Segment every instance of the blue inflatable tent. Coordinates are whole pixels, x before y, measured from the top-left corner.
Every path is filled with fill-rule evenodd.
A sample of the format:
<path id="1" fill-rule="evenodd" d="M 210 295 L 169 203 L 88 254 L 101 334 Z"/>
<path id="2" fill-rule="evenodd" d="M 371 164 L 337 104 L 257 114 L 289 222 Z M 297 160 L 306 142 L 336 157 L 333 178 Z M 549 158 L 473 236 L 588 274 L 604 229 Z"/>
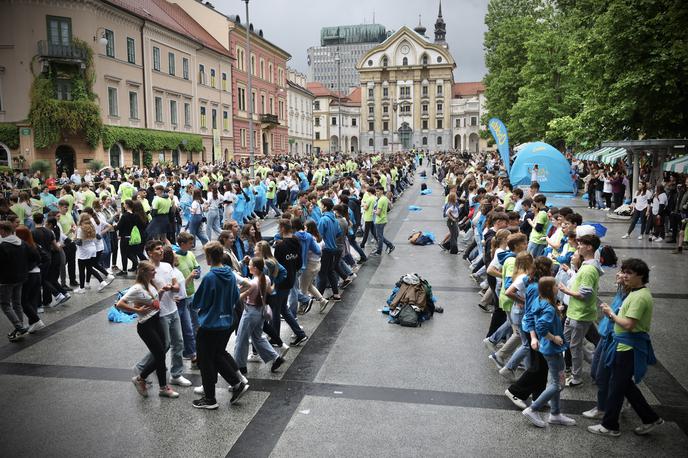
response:
<path id="1" fill-rule="evenodd" d="M 534 165 L 538 164 L 538 182 L 540 186 L 540 191 L 544 193 L 573 193 L 573 185 L 571 177 L 571 166 L 564 156 L 555 147 L 543 142 L 534 142 L 526 145 L 519 151 L 516 159 L 511 167 L 509 174 L 511 183 L 514 187 L 531 185 L 531 171 Z"/>

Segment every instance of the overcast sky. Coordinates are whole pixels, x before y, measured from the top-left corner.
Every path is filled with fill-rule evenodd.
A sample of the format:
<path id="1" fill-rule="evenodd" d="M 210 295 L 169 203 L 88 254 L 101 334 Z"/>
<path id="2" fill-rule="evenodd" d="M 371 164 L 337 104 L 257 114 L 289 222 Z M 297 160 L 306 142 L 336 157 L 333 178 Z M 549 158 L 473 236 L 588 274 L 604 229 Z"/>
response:
<path id="1" fill-rule="evenodd" d="M 291 53 L 292 59 L 287 64 L 308 75 L 307 48 L 320 44 L 320 28 L 326 26 L 349 25 L 373 22 L 373 13 L 376 23 L 384 25 L 388 30 L 398 30 L 403 24 L 414 28 L 418 23 L 418 15 L 421 14 L 422 24 L 428 29 L 426 35 L 432 39 L 439 0 L 250 0 L 250 19 L 256 30 L 263 29 L 265 38 Z M 457 82 L 482 80 L 486 70 L 483 55 L 484 16 L 486 12 L 488 0 L 444 0 L 442 4 L 443 16 L 446 26 L 448 44 L 457 64 L 454 75 Z M 211 0 L 217 9 L 226 14 L 241 16 L 241 20 L 245 22 L 245 3 L 241 0 Z"/>

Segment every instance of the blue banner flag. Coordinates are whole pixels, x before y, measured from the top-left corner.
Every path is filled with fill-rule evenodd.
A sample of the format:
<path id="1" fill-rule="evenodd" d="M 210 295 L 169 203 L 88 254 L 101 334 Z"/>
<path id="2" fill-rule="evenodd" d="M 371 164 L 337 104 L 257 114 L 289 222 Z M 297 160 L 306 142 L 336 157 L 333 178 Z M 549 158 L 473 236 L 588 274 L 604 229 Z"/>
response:
<path id="1" fill-rule="evenodd" d="M 491 118 L 488 123 L 489 129 L 494 138 L 496 143 L 506 170 L 508 175 L 510 169 L 510 159 L 508 137 L 507 129 L 501 120 L 497 118 Z"/>

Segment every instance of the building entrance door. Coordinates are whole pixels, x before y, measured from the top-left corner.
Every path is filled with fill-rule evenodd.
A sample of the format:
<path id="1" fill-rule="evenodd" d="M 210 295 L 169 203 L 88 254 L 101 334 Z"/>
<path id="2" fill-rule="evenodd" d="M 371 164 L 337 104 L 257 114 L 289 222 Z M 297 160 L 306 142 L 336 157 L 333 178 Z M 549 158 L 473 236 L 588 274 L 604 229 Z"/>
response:
<path id="1" fill-rule="evenodd" d="M 412 130 L 407 122 L 403 122 L 401 126 L 398 131 L 401 145 L 404 150 L 409 149 L 411 141 Z"/>
<path id="2" fill-rule="evenodd" d="M 68 177 L 71 176 L 75 167 L 75 151 L 71 146 L 67 145 L 61 145 L 57 147 L 55 154 L 56 168 L 57 177 L 61 176 L 62 172 L 66 172 Z"/>

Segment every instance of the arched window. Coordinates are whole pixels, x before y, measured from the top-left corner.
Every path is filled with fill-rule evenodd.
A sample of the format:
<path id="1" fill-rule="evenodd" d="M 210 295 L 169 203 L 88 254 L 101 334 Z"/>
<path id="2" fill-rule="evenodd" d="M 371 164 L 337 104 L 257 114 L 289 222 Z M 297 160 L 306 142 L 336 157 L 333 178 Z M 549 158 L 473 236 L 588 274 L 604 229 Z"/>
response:
<path id="1" fill-rule="evenodd" d="M 4 144 L 0 144 L 0 166 L 4 166 L 9 167 L 11 164 L 10 154 L 9 150 Z"/>
<path id="2" fill-rule="evenodd" d="M 119 144 L 115 143 L 110 147 L 109 152 L 109 165 L 112 167 L 120 167 L 122 164 L 121 160 L 122 156 L 122 150 Z"/>
<path id="3" fill-rule="evenodd" d="M 408 64 L 408 58 L 406 57 L 404 57 L 402 61 L 402 65 L 405 66 L 409 65 Z"/>
<path id="4" fill-rule="evenodd" d="M 371 137 L 368 141 L 368 146 L 372 147 L 374 146 L 374 142 L 372 138 Z"/>
<path id="5" fill-rule="evenodd" d="M 388 140 L 387 138 L 383 138 L 383 146 L 388 146 Z"/>
<path id="6" fill-rule="evenodd" d="M 178 166 L 179 164 L 179 155 L 180 157 L 179 150 L 177 149 L 173 150 L 172 151 L 172 161 L 173 165 Z"/>
<path id="7" fill-rule="evenodd" d="M 427 145 L 428 143 L 428 138 L 426 137 L 422 137 L 422 145 Z"/>
<path id="8" fill-rule="evenodd" d="M 423 54 L 421 61 L 422 65 L 428 65 L 428 58 L 427 54 Z"/>
<path id="9" fill-rule="evenodd" d="M 383 67 L 387 67 L 388 63 L 388 61 L 387 56 L 383 56 L 382 61 L 382 65 Z"/>
<path id="10" fill-rule="evenodd" d="M 442 137 L 440 136 L 437 137 L 437 143 L 435 144 L 439 145 L 442 145 Z"/>

